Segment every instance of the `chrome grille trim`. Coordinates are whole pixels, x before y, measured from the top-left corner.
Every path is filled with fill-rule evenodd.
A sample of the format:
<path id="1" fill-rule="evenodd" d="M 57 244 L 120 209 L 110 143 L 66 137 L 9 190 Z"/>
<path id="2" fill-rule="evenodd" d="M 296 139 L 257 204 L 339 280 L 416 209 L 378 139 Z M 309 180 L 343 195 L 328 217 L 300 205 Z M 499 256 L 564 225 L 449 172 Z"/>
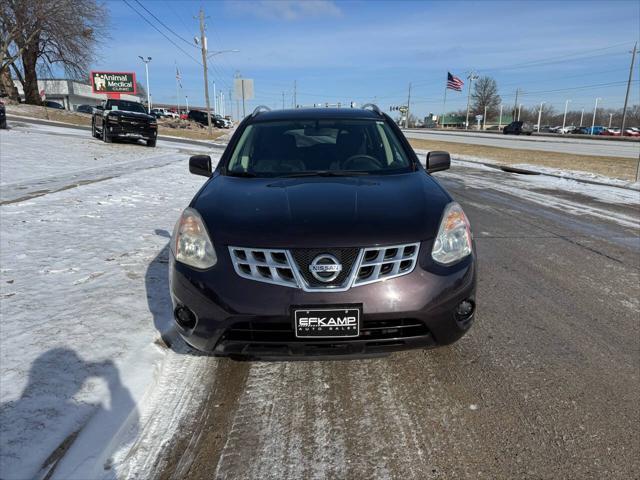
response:
<path id="1" fill-rule="evenodd" d="M 229 246 L 229 250 L 234 268 L 237 274 L 241 277 L 257 281 L 296 288 L 299 288 L 297 278 L 294 273 L 293 264 L 287 251 L 280 249 L 262 249 L 256 248 L 234 247 Z M 277 257 L 279 255 L 283 257 L 285 261 L 279 261 Z"/>
<path id="2" fill-rule="evenodd" d="M 256 281 L 294 288 L 299 288 L 307 292 L 342 292 L 354 287 L 365 285 L 410 274 L 415 268 L 419 254 L 420 242 L 395 245 L 380 247 L 369 247 L 361 248 L 348 276 L 341 285 L 310 286 L 303 276 L 300 269 L 306 266 L 298 265 L 290 251 L 286 249 L 271 249 L 228 246 L 234 270 L 240 277 Z"/>
<path id="3" fill-rule="evenodd" d="M 418 258 L 420 243 L 416 243 L 379 247 L 365 248 L 353 286 L 360 286 L 401 276 L 411 273 L 414 269 Z"/>

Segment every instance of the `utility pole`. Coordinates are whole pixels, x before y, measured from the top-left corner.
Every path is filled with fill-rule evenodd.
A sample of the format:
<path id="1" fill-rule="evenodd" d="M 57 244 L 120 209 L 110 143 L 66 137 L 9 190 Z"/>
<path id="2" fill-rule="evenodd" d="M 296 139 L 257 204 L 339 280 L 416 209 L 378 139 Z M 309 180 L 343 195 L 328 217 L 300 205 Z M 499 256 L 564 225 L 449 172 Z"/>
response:
<path id="1" fill-rule="evenodd" d="M 636 42 L 633 49 L 629 75 L 627 86 L 625 99 L 622 116 L 621 131 L 621 137 L 624 136 L 624 131 L 626 119 L 626 113 L 630 88 L 632 80 L 635 58 L 637 51 L 637 42 Z M 640 169 L 640 162 L 639 167 Z"/>
<path id="2" fill-rule="evenodd" d="M 608 128 L 611 129 L 612 121 L 613 113 L 610 113 L 609 116 L 610 117 L 609 122 Z"/>
<path id="3" fill-rule="evenodd" d="M 150 94 L 149 83 L 149 72 L 148 65 L 152 59 L 151 57 L 147 57 L 146 60 L 144 57 L 140 56 L 139 57 L 143 62 L 145 65 L 146 80 L 147 98 L 148 113 L 150 114 L 151 108 Z"/>
<path id="4" fill-rule="evenodd" d="M 207 59 L 207 40 L 205 34 L 205 15 L 202 7 L 199 12 L 200 38 L 202 58 L 204 73 L 204 79 L 205 97 L 207 112 L 208 135 L 212 135 L 210 104 L 208 82 Z"/>
<path id="5" fill-rule="evenodd" d="M 189 112 L 189 109 L 188 96 L 185 96 L 186 110 L 187 116 Z"/>
<path id="6" fill-rule="evenodd" d="M 565 127 L 568 105 L 571 100 L 566 99 L 568 100 L 565 101 L 565 106 L 563 118 L 562 131 L 561 133 L 564 134 L 565 132 Z"/>
<path id="7" fill-rule="evenodd" d="M 541 102 L 539 111 L 537 129 L 538 134 L 540 131 L 541 118 L 542 110 L 543 106 L 545 102 Z"/>
<path id="8" fill-rule="evenodd" d="M 584 109 L 585 111 L 584 106 L 581 111 L 580 123 L 580 127 L 582 127 L 583 123 L 584 111 Z"/>
<path id="9" fill-rule="evenodd" d="M 406 115 L 405 124 L 405 128 L 409 128 L 410 105 L 411 93 L 411 83 L 409 83 L 408 94 L 407 108 Z"/>
<path id="10" fill-rule="evenodd" d="M 297 82 L 298 81 L 294 80 L 293 91 L 293 107 L 294 109 L 297 108 Z"/>
<path id="11" fill-rule="evenodd" d="M 487 107 L 485 104 L 484 109 L 483 121 L 483 125 L 482 129 L 485 130 L 486 130 L 486 121 L 487 111 Z"/>
<path id="12" fill-rule="evenodd" d="M 469 124 L 470 102 L 470 97 L 472 84 L 473 80 L 477 79 L 478 77 L 475 73 L 473 71 L 469 73 L 468 77 L 467 77 L 469 81 L 468 86 L 468 94 L 467 109 L 466 114 L 465 129 L 468 129 Z"/>
<path id="13" fill-rule="evenodd" d="M 503 129 L 502 128 L 502 120 L 503 110 L 503 106 L 501 103 L 500 107 L 499 120 L 499 130 Z"/>
<path id="14" fill-rule="evenodd" d="M 520 121 L 521 113 L 522 104 L 519 104 L 518 109 L 517 120 Z"/>
<path id="15" fill-rule="evenodd" d="M 520 90 L 518 87 L 515 94 L 515 99 L 513 113 L 513 117 L 514 121 L 517 113 L 517 119 L 519 122 L 520 116 L 520 108 L 518 105 L 518 98 Z"/>
<path id="16" fill-rule="evenodd" d="M 602 99 L 598 97 L 597 99 L 596 97 L 595 103 L 593 116 L 591 129 L 590 131 L 590 135 L 593 135 L 594 131 L 595 121 L 597 108 L 599 100 L 601 100 Z"/>

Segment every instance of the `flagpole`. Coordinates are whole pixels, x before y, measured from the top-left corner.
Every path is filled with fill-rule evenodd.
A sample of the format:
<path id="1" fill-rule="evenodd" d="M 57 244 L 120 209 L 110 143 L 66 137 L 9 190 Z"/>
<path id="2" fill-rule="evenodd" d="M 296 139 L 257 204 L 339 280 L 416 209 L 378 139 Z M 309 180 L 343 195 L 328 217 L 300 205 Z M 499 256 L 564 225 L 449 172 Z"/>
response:
<path id="1" fill-rule="evenodd" d="M 446 98 L 447 94 L 448 78 L 448 73 L 447 75 L 447 80 L 445 83 L 445 90 L 444 95 L 442 115 L 441 128 L 444 129 L 444 124 L 446 108 Z"/>

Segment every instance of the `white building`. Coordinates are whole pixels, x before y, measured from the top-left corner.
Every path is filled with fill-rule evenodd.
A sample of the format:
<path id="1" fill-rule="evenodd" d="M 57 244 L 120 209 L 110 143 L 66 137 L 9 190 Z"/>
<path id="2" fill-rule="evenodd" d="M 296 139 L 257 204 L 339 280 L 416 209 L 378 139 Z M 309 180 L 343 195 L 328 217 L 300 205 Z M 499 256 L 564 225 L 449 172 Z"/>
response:
<path id="1" fill-rule="evenodd" d="M 42 80 L 38 80 L 38 91 L 44 90 L 47 100 L 55 101 L 61 104 L 68 110 L 74 110 L 80 104 L 97 105 L 107 98 L 107 94 L 96 94 L 92 92 L 92 88 L 90 84 L 74 80 L 62 79 L 46 79 Z M 21 84 L 18 80 L 13 80 L 23 102 L 24 100 L 24 92 Z M 120 98 L 124 100 L 136 101 L 140 101 L 139 97 L 127 94 L 121 94 Z"/>

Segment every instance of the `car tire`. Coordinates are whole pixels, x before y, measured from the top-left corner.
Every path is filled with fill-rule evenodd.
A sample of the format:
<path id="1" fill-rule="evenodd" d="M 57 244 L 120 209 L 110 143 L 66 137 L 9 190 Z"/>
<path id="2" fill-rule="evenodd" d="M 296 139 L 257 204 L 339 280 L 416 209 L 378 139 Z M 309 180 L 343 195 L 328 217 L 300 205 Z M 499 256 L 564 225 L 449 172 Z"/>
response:
<path id="1" fill-rule="evenodd" d="M 96 122 L 92 122 L 92 137 L 97 138 L 99 138 L 99 136 L 96 130 L 95 123 Z"/>
<path id="2" fill-rule="evenodd" d="M 7 129 L 7 123 L 5 119 L 1 124 L 0 122 L 0 129 Z"/>
<path id="3" fill-rule="evenodd" d="M 525 135 L 531 136 L 532 134 L 532 132 L 529 132 Z"/>
<path id="4" fill-rule="evenodd" d="M 156 147 L 157 139 L 155 138 L 151 139 L 148 139 L 146 142 L 147 147 Z"/>
<path id="5" fill-rule="evenodd" d="M 106 126 L 105 127 L 103 123 L 102 134 L 102 138 L 105 143 L 112 143 L 112 141 L 113 141 L 111 136 L 108 132 Z"/>

